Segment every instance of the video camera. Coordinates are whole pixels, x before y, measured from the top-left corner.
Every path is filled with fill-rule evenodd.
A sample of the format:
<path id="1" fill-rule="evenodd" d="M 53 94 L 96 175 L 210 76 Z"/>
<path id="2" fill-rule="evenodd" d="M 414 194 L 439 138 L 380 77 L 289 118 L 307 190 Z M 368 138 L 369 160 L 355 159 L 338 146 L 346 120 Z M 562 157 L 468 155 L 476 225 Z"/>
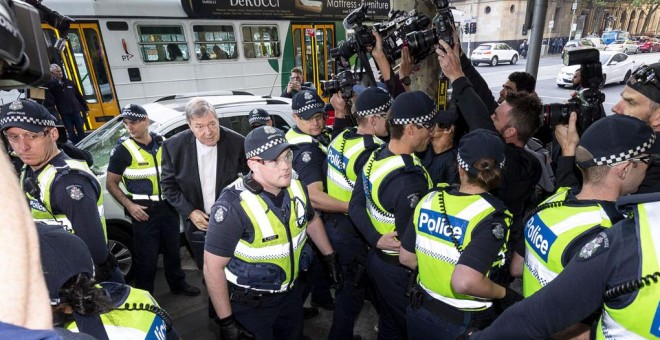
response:
<path id="1" fill-rule="evenodd" d="M 332 58 L 336 59 L 340 58 L 349 59 L 355 54 L 370 46 L 374 46 L 376 43 L 375 37 L 371 34 L 371 29 L 363 23 L 367 16 L 368 5 L 363 4 L 347 15 L 343 22 L 343 26 L 347 29 L 354 29 L 355 34 L 348 39 L 340 42 L 338 47 L 330 50 L 329 52 Z"/>
<path id="2" fill-rule="evenodd" d="M 374 29 L 382 38 L 383 52 L 387 57 L 389 62 L 391 63 L 400 58 L 402 49 L 408 42 L 407 36 L 409 33 L 426 29 L 431 24 L 431 19 L 424 14 L 418 14 L 416 10 L 411 10 L 410 12 L 400 11 L 391 11 L 388 21 L 374 24 Z"/>
<path id="3" fill-rule="evenodd" d="M 421 60 L 435 52 L 434 47 L 439 40 L 445 41 L 449 46 L 453 47 L 455 43 L 453 39 L 453 31 L 455 24 L 448 0 L 435 0 L 436 10 L 436 16 L 432 19 L 433 27 L 422 31 L 409 32 L 406 37 L 409 43 L 409 49 L 412 57 L 416 60 Z"/>
<path id="4" fill-rule="evenodd" d="M 333 76 L 332 80 L 325 81 L 321 81 L 322 96 L 329 97 L 334 94 L 342 90 L 342 97 L 346 102 L 350 101 L 353 95 L 353 86 L 357 84 L 357 79 L 353 73 L 349 70 L 344 70 Z"/>
<path id="5" fill-rule="evenodd" d="M 0 39 L 3 43 L 0 47 L 0 90 L 7 90 L 39 85 L 50 79 L 48 51 L 49 46 L 59 52 L 66 46 L 66 40 L 61 39 L 52 46 L 48 45 L 40 25 L 42 21 L 56 28 L 65 39 L 72 19 L 51 10 L 41 4 L 41 0 L 0 0 Z"/>
<path id="6" fill-rule="evenodd" d="M 599 57 L 599 51 L 595 49 L 579 50 L 567 51 L 564 55 L 564 63 L 566 66 L 581 64 L 581 85 L 583 88 L 576 97 L 572 98 L 566 103 L 557 103 L 545 104 L 542 106 L 541 119 L 541 124 L 546 127 L 553 127 L 559 124 L 567 124 L 572 111 L 577 113 L 577 130 L 579 135 L 593 123 L 606 115 L 602 104 L 605 99 L 605 95 L 600 90 L 604 81 L 602 73 L 602 67 Z"/>

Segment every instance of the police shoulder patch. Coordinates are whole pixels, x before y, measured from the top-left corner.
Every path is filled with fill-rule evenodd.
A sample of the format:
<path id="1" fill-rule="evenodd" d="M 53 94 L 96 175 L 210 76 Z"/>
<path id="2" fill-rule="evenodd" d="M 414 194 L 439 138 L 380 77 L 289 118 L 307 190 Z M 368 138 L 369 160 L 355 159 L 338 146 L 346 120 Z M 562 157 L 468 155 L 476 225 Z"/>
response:
<path id="1" fill-rule="evenodd" d="M 81 189 L 81 186 L 77 185 L 71 185 L 66 187 L 67 192 L 71 199 L 76 200 L 81 200 L 84 196 L 84 195 Z"/>
<path id="2" fill-rule="evenodd" d="M 220 207 L 219 205 L 214 215 L 214 219 L 216 223 L 221 223 L 224 219 L 226 215 L 227 209 L 223 206 L 221 205 Z"/>
<path id="3" fill-rule="evenodd" d="M 504 239 L 505 235 L 505 229 L 501 222 L 493 222 L 491 231 L 496 240 L 500 240 Z"/>
<path id="4" fill-rule="evenodd" d="M 420 194 L 418 193 L 414 193 L 407 196 L 407 199 L 409 203 L 411 208 L 415 208 L 420 199 Z"/>
<path id="5" fill-rule="evenodd" d="M 583 246 L 578 255 L 578 259 L 585 260 L 592 258 L 608 249 L 610 246 L 610 241 L 606 233 L 600 232 L 597 236 Z"/>
<path id="6" fill-rule="evenodd" d="M 302 153 L 302 161 L 306 163 L 310 162 L 311 160 L 311 153 L 310 151 L 306 151 Z"/>

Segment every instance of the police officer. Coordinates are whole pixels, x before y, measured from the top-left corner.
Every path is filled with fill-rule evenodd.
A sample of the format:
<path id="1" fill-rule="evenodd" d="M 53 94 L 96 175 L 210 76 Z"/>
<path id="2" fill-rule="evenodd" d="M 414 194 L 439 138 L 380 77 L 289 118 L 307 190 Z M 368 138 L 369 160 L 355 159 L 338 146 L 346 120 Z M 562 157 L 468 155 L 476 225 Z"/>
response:
<path id="1" fill-rule="evenodd" d="M 269 114 L 265 109 L 255 108 L 249 112 L 248 117 L 248 122 L 252 128 L 250 129 L 255 129 L 261 126 L 267 125 L 268 126 L 273 126 L 273 122 Z"/>
<path id="2" fill-rule="evenodd" d="M 32 215 L 35 220 L 60 226 L 81 238 L 88 246 L 97 267 L 96 278 L 104 281 L 110 280 L 124 283 L 113 255 L 108 252 L 103 203 L 102 188 L 92 172 L 84 162 L 71 159 L 57 148 L 58 133 L 53 116 L 41 105 L 29 100 L 18 100 L 3 106 L 0 115 L 0 128 L 14 150 L 25 165 L 21 173 L 21 183 L 30 205 Z"/>
<path id="3" fill-rule="evenodd" d="M 575 152 L 577 164 L 582 173 L 583 183 L 581 188 L 561 188 L 553 195 L 533 210 L 533 215 L 526 222 L 524 247 L 518 250 L 513 262 L 513 271 L 523 273 L 523 296 L 528 297 L 535 293 L 554 279 L 587 241 L 591 239 L 604 228 L 609 228 L 624 217 L 615 208 L 615 200 L 634 191 L 629 181 L 618 180 L 621 168 L 629 166 L 628 162 L 595 162 L 591 159 L 628 154 L 630 158 L 649 152 L 655 138 L 652 129 L 636 118 L 629 116 L 615 115 L 598 121 L 585 131 Z M 588 331 L 590 320 L 586 320 L 586 324 L 578 324 L 556 337 L 567 338 Z"/>
<path id="4" fill-rule="evenodd" d="M 381 299 L 377 304 L 379 308 L 379 338 L 388 339 L 402 339 L 407 337 L 405 321 L 405 310 L 408 302 L 405 296 L 408 283 L 409 270 L 399 264 L 398 253 L 400 245 L 397 235 L 403 236 L 409 220 L 418 201 L 432 186 L 430 177 L 414 153 L 426 151 L 430 138 L 430 130 L 436 122 L 437 116 L 435 105 L 428 95 L 420 91 L 402 93 L 394 100 L 388 117 L 390 142 L 373 152 L 365 164 L 350 200 L 349 215 L 371 248 L 368 255 L 367 266 L 368 272 Z"/>
<path id="5" fill-rule="evenodd" d="M 348 203 L 357 178 L 372 151 L 384 143 L 379 137 L 387 137 L 386 115 L 392 104 L 392 98 L 386 90 L 378 87 L 371 87 L 360 93 L 355 103 L 358 128 L 348 128 L 341 132 L 331 143 L 328 148 L 327 167 L 327 190 L 330 197 Z M 335 292 L 335 309 L 328 339 L 348 339 L 352 338 L 355 321 L 362 307 L 365 295 L 366 267 L 367 248 L 361 236 L 346 213 L 326 213 L 323 217 L 327 234 L 333 246 L 341 255 L 340 261 L 345 280 L 344 285 Z M 335 111 L 347 109 L 345 103 L 340 95 L 335 95 L 343 105 L 334 105 Z"/>
<path id="6" fill-rule="evenodd" d="M 200 294 L 200 290 L 187 284 L 185 280 L 185 274 L 181 268 L 179 237 L 180 218 L 176 211 L 165 199 L 160 186 L 162 153 L 161 146 L 164 138 L 149 131 L 150 121 L 144 108 L 135 104 L 129 104 L 123 108 L 120 116 L 129 134 L 128 138 L 123 136 L 111 153 L 108 166 L 106 185 L 108 191 L 125 209 L 132 219 L 134 245 L 135 283 L 135 287 L 146 290 L 153 294 L 155 274 L 159 254 L 162 250 L 166 279 L 173 293 L 195 296 Z M 119 186 L 120 181 L 124 184 L 127 194 L 122 191 Z"/>
<path id="7" fill-rule="evenodd" d="M 293 157 L 293 168 L 298 175 L 300 180 L 307 188 L 313 208 L 323 213 L 329 212 L 344 213 L 348 212 L 348 204 L 332 197 L 327 194 L 326 185 L 327 148 L 331 139 L 330 129 L 326 128 L 327 115 L 325 109 L 325 103 L 314 90 L 302 90 L 294 95 L 292 101 L 293 116 L 297 124 L 286 133 L 287 142 L 295 146 Z M 330 288 L 326 278 L 322 274 L 322 269 L 318 261 L 313 261 L 307 276 L 308 287 L 303 291 L 303 301 L 307 296 L 311 288 L 313 307 L 321 307 L 328 310 L 334 309 L 334 302 L 330 293 Z M 314 315 L 315 311 L 307 310 L 308 315 Z"/>
<path id="8" fill-rule="evenodd" d="M 276 128 L 267 126 L 252 130 L 245 139 L 245 150 L 251 172 L 225 188 L 217 202 L 213 205 L 205 249 L 204 275 L 211 299 L 218 315 L 223 340 L 254 336 L 258 339 L 296 339 L 302 332 L 303 310 L 297 277 L 309 259 L 303 250 L 308 234 L 321 252 L 333 282 L 341 285 L 342 277 L 337 257 L 326 235 L 321 218 L 314 212 L 302 183 L 292 178 L 292 152 L 282 132 Z"/>
<path id="9" fill-rule="evenodd" d="M 489 192 L 500 184 L 505 160 L 505 144 L 494 131 L 478 129 L 465 135 L 460 142 L 457 156 L 460 187 L 456 189 L 443 184 L 425 196 L 416 207 L 412 221 L 403 238 L 400 253 L 400 262 L 413 270 L 418 268 L 419 274 L 417 285 L 410 294 L 410 305 L 407 310 L 408 334 L 409 339 L 454 339 L 468 328 L 482 326 L 494 319 L 494 300 L 511 304 L 518 294 L 490 280 L 488 275 L 491 268 L 503 266 L 506 240 L 511 217 L 503 203 Z"/>
<path id="10" fill-rule="evenodd" d="M 472 335 L 476 339 L 525 338 L 545 338 L 588 317 L 596 310 L 601 310 L 602 314 L 595 331 L 597 339 L 616 338 L 627 339 L 658 338 L 657 310 L 660 297 L 660 285 L 658 281 L 660 266 L 657 256 L 660 252 L 657 232 L 660 228 L 660 195 L 656 193 L 623 196 L 617 200 L 617 208 L 629 217 L 602 231 L 584 245 L 558 276 L 538 292 L 507 310 L 487 329 Z M 634 148 L 618 154 L 608 153 L 596 143 L 590 151 L 594 153 L 591 162 L 598 164 L 610 164 L 617 180 L 626 183 L 627 191 L 634 191 L 643 180 L 653 156 L 648 152 Z M 650 139 L 652 132 L 648 128 L 642 136 L 631 133 L 620 134 L 622 141 L 629 145 L 635 145 L 631 141 L 636 140 L 641 145 Z M 620 121 L 609 116 L 595 123 L 588 130 L 598 127 L 607 131 L 615 131 Z M 635 131 L 639 131 L 644 123 L 640 121 Z M 553 239 L 545 238 L 550 247 Z M 544 238 L 550 234 L 538 234 Z"/>
<path id="11" fill-rule="evenodd" d="M 52 307 L 54 326 L 62 327 L 74 332 L 88 334 L 97 339 L 179 339 L 178 333 L 172 328 L 172 322 L 167 312 L 160 307 L 151 294 L 144 290 L 133 288 L 128 285 L 111 282 L 94 282 L 93 277 L 94 269 L 89 250 L 81 240 L 57 227 L 37 224 L 42 267 Z"/>

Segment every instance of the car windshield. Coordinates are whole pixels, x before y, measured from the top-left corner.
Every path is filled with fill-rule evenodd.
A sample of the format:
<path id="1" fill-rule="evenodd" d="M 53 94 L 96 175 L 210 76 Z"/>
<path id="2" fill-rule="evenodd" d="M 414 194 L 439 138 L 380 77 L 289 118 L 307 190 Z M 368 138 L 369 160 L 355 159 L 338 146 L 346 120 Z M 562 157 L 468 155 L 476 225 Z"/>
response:
<path id="1" fill-rule="evenodd" d="M 482 45 L 478 46 L 475 50 L 489 50 L 493 47 L 490 45 Z"/>
<path id="2" fill-rule="evenodd" d="M 625 40 L 617 40 L 612 43 L 616 44 L 624 44 Z"/>
<path id="3" fill-rule="evenodd" d="M 128 133 L 121 119 L 116 118 L 108 122 L 95 131 L 87 138 L 80 142 L 77 147 L 86 151 L 90 152 L 94 160 L 94 164 L 90 169 L 97 174 L 101 174 L 106 172 L 111 152 L 116 145 L 118 140 L 123 136 L 128 136 Z M 159 126 L 152 119 L 150 126 L 151 132 Z"/>
<path id="4" fill-rule="evenodd" d="M 600 57 L 600 61 L 602 65 L 606 65 L 611 55 L 601 54 Z"/>

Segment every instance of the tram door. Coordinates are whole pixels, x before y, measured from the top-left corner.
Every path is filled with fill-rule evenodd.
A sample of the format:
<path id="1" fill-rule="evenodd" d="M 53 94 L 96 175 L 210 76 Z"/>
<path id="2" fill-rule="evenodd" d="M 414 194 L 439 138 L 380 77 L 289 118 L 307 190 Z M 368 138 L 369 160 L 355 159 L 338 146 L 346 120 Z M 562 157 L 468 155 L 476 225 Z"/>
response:
<path id="1" fill-rule="evenodd" d="M 98 25 L 94 23 L 72 23 L 68 34 L 68 43 L 60 57 L 62 59 L 51 61 L 62 65 L 64 74 L 75 83 L 88 104 L 89 112 L 85 122 L 85 129 L 96 129 L 119 114 L 119 108 L 109 67 Z M 47 36 L 53 42 L 59 37 L 59 32 L 48 26 L 43 26 Z"/>
<path id="2" fill-rule="evenodd" d="M 319 94 L 322 92 L 321 81 L 329 80 L 334 72 L 334 64 L 332 59 L 329 54 L 329 50 L 335 47 L 334 24 L 292 24 L 294 53 L 294 65 L 303 70 L 303 77 L 305 81 L 313 83 Z M 328 98 L 323 99 L 328 100 Z"/>

